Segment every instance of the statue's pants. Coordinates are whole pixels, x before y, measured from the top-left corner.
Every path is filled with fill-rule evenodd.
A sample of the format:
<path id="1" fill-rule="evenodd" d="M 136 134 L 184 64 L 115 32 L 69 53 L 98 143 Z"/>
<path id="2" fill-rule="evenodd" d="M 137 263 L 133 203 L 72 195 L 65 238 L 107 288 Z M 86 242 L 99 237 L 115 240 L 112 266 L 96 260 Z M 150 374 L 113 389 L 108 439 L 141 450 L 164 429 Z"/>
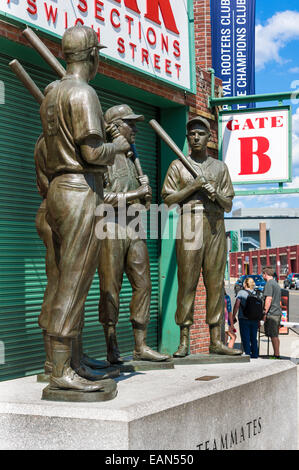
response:
<path id="1" fill-rule="evenodd" d="M 216 216 L 203 213 L 200 221 L 198 221 L 196 229 L 201 231 L 199 238 L 200 242 L 197 249 L 189 249 L 193 246 L 186 237 L 186 223 L 182 223 L 182 215 L 178 221 L 182 229 L 182 238 L 176 240 L 176 252 L 178 268 L 178 285 L 177 308 L 175 317 L 176 323 L 180 326 L 191 326 L 193 323 L 193 316 L 195 297 L 201 271 L 202 269 L 204 283 L 206 290 L 206 321 L 208 325 L 219 325 L 223 322 L 224 302 L 223 285 L 224 279 L 227 251 L 225 229 L 223 217 Z M 194 226 L 194 213 L 191 213 L 191 221 Z"/>
<path id="2" fill-rule="evenodd" d="M 45 260 L 47 280 L 47 286 L 45 291 L 41 313 L 38 320 L 39 325 L 43 330 L 47 330 L 49 318 L 51 314 L 51 307 L 56 291 L 59 278 L 59 272 L 55 254 L 52 229 L 51 228 L 47 221 L 46 214 L 47 216 L 46 198 L 39 208 L 36 217 L 36 227 L 38 235 L 42 240 L 46 248 L 46 256 Z"/>
<path id="3" fill-rule="evenodd" d="M 77 337 L 81 331 L 84 319 L 84 304 L 97 267 L 100 248 L 100 241 L 96 238 L 95 231 L 96 219 L 95 212 L 96 208 L 103 200 L 102 176 L 89 174 L 64 174 L 54 178 L 50 185 L 47 196 L 47 219 L 53 233 L 53 242 L 58 270 L 58 278 L 51 309 L 51 314 L 48 322 L 47 333 L 52 336 L 71 338 Z"/>
<path id="4" fill-rule="evenodd" d="M 107 225 L 107 233 L 109 237 L 101 241 L 101 249 L 99 258 L 98 269 L 100 285 L 99 321 L 103 324 L 115 325 L 118 320 L 120 303 L 119 298 L 123 280 L 123 274 L 125 272 L 132 287 L 132 296 L 130 306 L 130 320 L 134 327 L 145 329 L 150 319 L 150 308 L 151 286 L 149 256 L 146 241 L 137 237 L 133 239 L 134 234 L 127 231 L 127 227 L 123 227 L 116 223 L 110 222 Z M 115 239 L 109 238 L 111 234 L 117 234 L 119 230 L 123 235 L 124 239 Z"/>

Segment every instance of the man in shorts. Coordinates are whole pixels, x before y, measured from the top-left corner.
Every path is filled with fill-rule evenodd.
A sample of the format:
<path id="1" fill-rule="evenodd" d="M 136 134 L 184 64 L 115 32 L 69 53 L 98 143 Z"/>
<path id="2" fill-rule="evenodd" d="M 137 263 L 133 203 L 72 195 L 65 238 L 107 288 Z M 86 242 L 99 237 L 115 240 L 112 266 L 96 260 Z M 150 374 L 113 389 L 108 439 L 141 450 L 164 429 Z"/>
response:
<path id="1" fill-rule="evenodd" d="M 277 282 L 274 279 L 274 270 L 270 267 L 265 267 L 263 270 L 263 277 L 266 282 L 264 290 L 264 315 L 265 315 L 263 319 L 265 323 L 264 327 L 266 336 L 270 337 L 273 346 L 274 354 L 275 359 L 280 357 L 280 348 L 279 331 L 282 312 L 281 311 L 281 289 Z"/>

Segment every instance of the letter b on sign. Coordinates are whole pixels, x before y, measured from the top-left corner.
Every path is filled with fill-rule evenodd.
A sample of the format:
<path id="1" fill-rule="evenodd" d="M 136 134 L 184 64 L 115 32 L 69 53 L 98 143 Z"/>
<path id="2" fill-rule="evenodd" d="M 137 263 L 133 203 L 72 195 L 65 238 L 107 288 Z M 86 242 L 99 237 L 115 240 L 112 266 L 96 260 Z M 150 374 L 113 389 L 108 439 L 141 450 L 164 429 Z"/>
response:
<path id="1" fill-rule="evenodd" d="M 246 137 L 242 138 L 239 138 L 240 144 L 240 156 L 241 170 L 239 175 L 252 175 L 265 174 L 270 170 L 271 166 L 271 159 L 266 153 L 270 149 L 270 144 L 269 140 L 265 137 Z M 258 167 L 257 171 L 254 171 L 254 161 L 258 160 Z"/>

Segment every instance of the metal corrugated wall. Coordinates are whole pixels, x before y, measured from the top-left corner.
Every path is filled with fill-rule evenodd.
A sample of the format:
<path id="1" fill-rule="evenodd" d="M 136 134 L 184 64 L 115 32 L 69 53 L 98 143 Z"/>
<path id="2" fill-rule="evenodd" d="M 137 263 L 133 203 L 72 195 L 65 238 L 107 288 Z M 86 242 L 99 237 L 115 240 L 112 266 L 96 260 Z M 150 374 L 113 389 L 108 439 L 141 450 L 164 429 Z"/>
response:
<path id="1" fill-rule="evenodd" d="M 41 331 L 37 324 L 46 282 L 44 259 L 45 255 L 44 247 L 35 230 L 35 216 L 41 201 L 36 189 L 33 155 L 34 145 L 41 131 L 38 106 L 9 69 L 8 64 L 12 58 L 0 54 L 0 80 L 5 84 L 5 104 L 0 106 L 0 339 L 5 345 L 5 363 L 0 365 L 0 381 L 38 373 L 42 368 L 44 357 Z M 153 202 L 158 200 L 158 174 L 156 138 L 147 121 L 157 116 L 157 109 L 149 105 L 103 91 L 96 87 L 104 110 L 113 105 L 125 102 L 132 106 L 135 112 L 145 115 L 146 121 L 138 125 L 137 145 L 144 171 L 149 175 L 153 191 Z M 94 357 L 105 358 L 106 351 L 102 329 L 98 322 L 97 306 L 99 295 L 98 280 L 96 276 L 87 300 L 84 333 L 84 350 Z M 148 344 L 157 349 L 158 337 L 158 268 L 159 244 L 157 240 L 148 240 L 153 288 L 151 307 L 151 321 L 148 330 Z M 133 348 L 133 338 L 129 315 L 129 306 L 131 295 L 131 288 L 125 276 L 121 297 L 121 313 L 118 328 L 119 343 L 122 355 L 130 353 Z M 41 89 L 57 77 L 45 70 L 24 62 L 22 63 Z"/>

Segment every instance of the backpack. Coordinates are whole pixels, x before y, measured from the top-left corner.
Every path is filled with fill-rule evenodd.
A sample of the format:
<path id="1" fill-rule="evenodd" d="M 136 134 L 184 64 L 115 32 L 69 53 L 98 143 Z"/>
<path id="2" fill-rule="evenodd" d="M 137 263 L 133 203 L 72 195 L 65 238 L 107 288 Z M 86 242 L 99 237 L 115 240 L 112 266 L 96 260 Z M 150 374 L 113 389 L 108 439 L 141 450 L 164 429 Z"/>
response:
<path id="1" fill-rule="evenodd" d="M 262 320 L 264 314 L 263 313 L 263 302 L 261 298 L 256 295 L 256 293 L 252 293 L 247 291 L 248 292 L 248 296 L 246 300 L 245 306 L 243 308 L 243 313 L 245 317 L 249 320 L 259 321 Z"/>

